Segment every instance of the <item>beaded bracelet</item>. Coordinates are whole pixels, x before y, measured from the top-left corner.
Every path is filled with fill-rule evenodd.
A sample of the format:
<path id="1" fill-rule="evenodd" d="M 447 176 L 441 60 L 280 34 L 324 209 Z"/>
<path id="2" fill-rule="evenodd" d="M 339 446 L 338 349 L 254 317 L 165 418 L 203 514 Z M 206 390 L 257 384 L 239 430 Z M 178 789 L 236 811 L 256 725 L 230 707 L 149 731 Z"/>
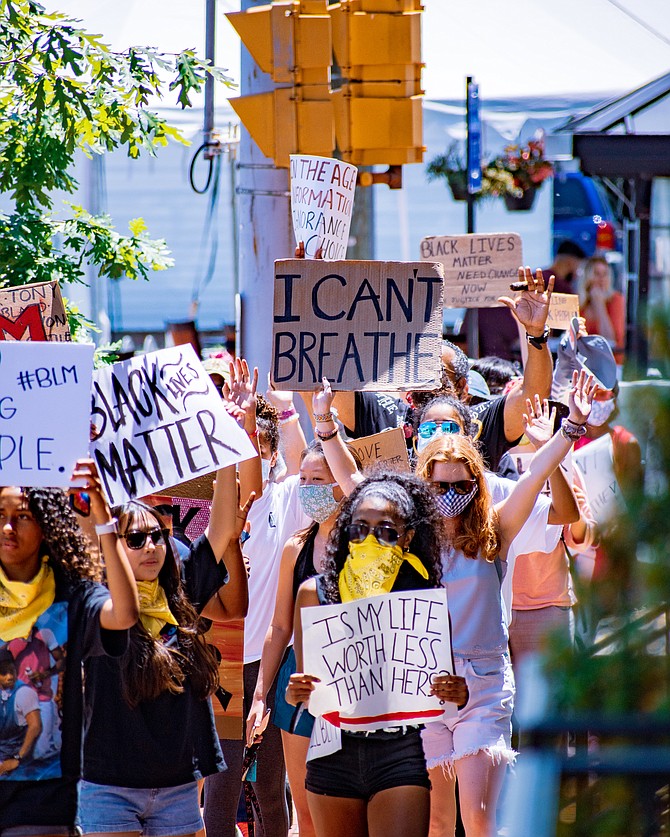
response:
<path id="1" fill-rule="evenodd" d="M 279 421 L 283 421 L 287 419 L 296 414 L 296 409 L 293 404 L 288 408 L 278 413 L 278 417 Z"/>
<path id="2" fill-rule="evenodd" d="M 329 411 L 329 412 L 321 414 L 315 413 L 313 417 L 315 422 L 326 422 L 333 421 L 333 413 Z"/>
<path id="3" fill-rule="evenodd" d="M 322 434 L 315 430 L 316 435 L 320 441 L 328 441 L 334 438 L 339 434 L 339 429 L 337 426 L 334 431 L 326 434 Z"/>

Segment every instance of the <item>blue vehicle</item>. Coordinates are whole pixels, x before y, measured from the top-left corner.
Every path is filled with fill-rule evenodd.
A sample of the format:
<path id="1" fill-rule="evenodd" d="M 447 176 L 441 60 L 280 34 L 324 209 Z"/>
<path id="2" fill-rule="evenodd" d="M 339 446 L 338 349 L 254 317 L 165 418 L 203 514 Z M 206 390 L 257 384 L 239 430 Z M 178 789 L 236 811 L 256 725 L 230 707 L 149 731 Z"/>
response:
<path id="1" fill-rule="evenodd" d="M 622 231 L 605 189 L 595 180 L 578 172 L 559 172 L 554 177 L 553 241 L 552 242 L 554 255 L 563 241 L 570 240 L 580 245 L 588 257 L 599 251 L 622 251 Z"/>

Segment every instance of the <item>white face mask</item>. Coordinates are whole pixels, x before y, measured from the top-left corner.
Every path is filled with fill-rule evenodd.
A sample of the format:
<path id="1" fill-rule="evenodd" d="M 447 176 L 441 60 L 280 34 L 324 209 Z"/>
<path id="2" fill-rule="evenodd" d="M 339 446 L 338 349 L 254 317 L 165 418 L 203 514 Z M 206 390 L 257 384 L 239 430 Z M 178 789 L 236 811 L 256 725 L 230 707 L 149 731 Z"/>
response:
<path id="1" fill-rule="evenodd" d="M 265 459 L 261 459 L 262 474 L 262 478 L 263 484 L 269 480 L 272 468 L 271 461 Z"/>
<path id="2" fill-rule="evenodd" d="M 594 400 L 591 405 L 591 412 L 588 418 L 587 423 L 592 426 L 599 427 L 606 423 L 614 411 L 616 404 L 615 398 L 607 401 L 600 401 Z"/>

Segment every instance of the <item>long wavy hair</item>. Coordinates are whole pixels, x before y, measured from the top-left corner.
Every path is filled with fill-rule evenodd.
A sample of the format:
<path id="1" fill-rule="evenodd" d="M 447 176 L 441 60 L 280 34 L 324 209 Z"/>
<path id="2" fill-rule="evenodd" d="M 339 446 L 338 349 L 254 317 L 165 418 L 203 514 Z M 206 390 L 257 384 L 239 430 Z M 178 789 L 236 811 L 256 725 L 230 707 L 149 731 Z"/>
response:
<path id="1" fill-rule="evenodd" d="M 102 566 L 99 558 L 94 559 L 89 551 L 89 544 L 77 521 L 76 516 L 69 504 L 68 495 L 62 489 L 48 488 L 22 487 L 21 491 L 27 500 L 28 506 L 43 533 L 42 552 L 48 556 L 52 564 L 59 567 L 70 580 L 83 579 L 100 582 L 102 576 Z"/>
<path id="2" fill-rule="evenodd" d="M 437 437 L 418 456 L 416 471 L 417 475 L 427 482 L 431 481 L 435 463 L 439 462 L 463 464 L 477 483 L 478 490 L 475 496 L 462 515 L 458 532 L 453 539 L 453 546 L 470 558 L 482 557 L 492 563 L 500 549 L 500 538 L 497 518 L 485 477 L 485 467 L 481 455 L 469 437 L 458 434 Z"/>
<path id="3" fill-rule="evenodd" d="M 165 547 L 166 557 L 158 577 L 159 584 L 165 592 L 170 610 L 178 623 L 178 648 L 169 647 L 151 635 L 139 621 L 131 628 L 129 646 L 120 663 L 123 698 L 133 709 L 142 702 L 154 700 L 166 691 L 176 694 L 184 692 L 187 678 L 195 698 L 205 699 L 218 688 L 218 666 L 214 655 L 203 638 L 205 626 L 187 597 L 183 588 L 178 561 L 166 533 Z M 163 527 L 160 517 L 152 508 L 137 500 L 112 508 L 112 515 L 118 519 L 120 535 L 136 529 Z"/>
<path id="4" fill-rule="evenodd" d="M 358 506 L 363 499 L 372 496 L 382 498 L 393 505 L 406 528 L 415 530 L 408 549 L 419 558 L 428 572 L 428 581 L 431 587 L 440 587 L 442 573 L 439 536 L 440 526 L 440 516 L 435 503 L 433 494 L 424 481 L 411 474 L 379 469 L 372 472 L 354 490 L 344 502 L 329 538 L 325 555 L 322 585 L 327 601 L 334 603 L 340 602 L 338 579 L 349 552 L 349 542 L 346 530 L 352 520 Z"/>

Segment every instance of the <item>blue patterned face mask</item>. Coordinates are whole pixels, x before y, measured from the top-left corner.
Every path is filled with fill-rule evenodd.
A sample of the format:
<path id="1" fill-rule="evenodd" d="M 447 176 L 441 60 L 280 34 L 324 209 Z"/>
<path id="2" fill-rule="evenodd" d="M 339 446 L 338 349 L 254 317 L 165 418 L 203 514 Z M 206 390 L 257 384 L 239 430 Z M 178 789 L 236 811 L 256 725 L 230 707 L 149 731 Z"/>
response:
<path id="1" fill-rule="evenodd" d="M 315 521 L 319 523 L 324 523 L 338 508 L 341 502 L 334 498 L 333 490 L 338 485 L 335 483 L 331 484 L 321 484 L 299 485 L 299 499 L 304 512 Z"/>
<path id="2" fill-rule="evenodd" d="M 439 510 L 443 515 L 449 518 L 454 518 L 460 515 L 472 501 L 478 490 L 476 483 L 469 492 L 464 494 L 458 493 L 452 486 L 444 494 L 439 494 L 436 498 L 436 503 Z"/>

